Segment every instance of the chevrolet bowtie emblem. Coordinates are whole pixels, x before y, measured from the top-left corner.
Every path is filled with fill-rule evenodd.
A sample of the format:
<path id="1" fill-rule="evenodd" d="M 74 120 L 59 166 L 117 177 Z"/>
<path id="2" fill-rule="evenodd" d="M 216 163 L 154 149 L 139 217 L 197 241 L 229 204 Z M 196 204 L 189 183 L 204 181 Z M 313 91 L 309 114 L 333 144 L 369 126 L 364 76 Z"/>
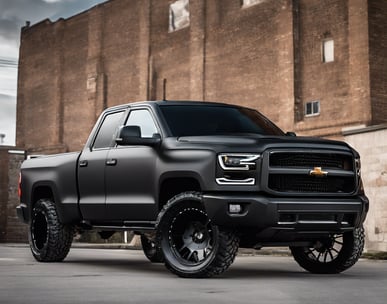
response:
<path id="1" fill-rule="evenodd" d="M 328 172 L 327 171 L 323 171 L 321 167 L 314 167 L 314 169 L 309 172 L 309 175 L 319 177 L 323 177 L 328 175 Z"/>

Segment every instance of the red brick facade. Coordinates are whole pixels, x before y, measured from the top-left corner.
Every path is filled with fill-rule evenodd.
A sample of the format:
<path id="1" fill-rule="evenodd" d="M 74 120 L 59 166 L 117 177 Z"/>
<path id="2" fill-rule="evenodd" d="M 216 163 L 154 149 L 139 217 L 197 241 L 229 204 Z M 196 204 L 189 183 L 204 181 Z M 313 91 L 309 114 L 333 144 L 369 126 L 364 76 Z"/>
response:
<path id="1" fill-rule="evenodd" d="M 362 124 L 369 125 L 387 122 L 387 34 L 387 2 L 375 0 L 266 0 L 256 5 L 243 8 L 240 0 L 190 0 L 190 26 L 174 32 L 168 30 L 170 0 L 111 0 L 66 20 L 46 21 L 22 29 L 19 71 L 17 145 L 35 153 L 40 151 L 48 153 L 81 149 L 98 115 L 106 107 L 131 101 L 163 99 L 163 79 L 167 79 L 167 99 L 191 99 L 230 102 L 257 108 L 284 129 L 306 135 L 341 137 L 342 128 Z M 322 62 L 322 44 L 325 39 L 334 39 L 334 62 Z M 320 102 L 321 112 L 317 116 L 305 117 L 305 103 L 315 100 Z"/>
<path id="2" fill-rule="evenodd" d="M 368 7 L 370 16 L 369 23 L 370 69 L 370 80 L 372 112 L 373 121 L 378 124 L 386 123 L 387 117 L 387 36 L 387 1 L 369 0 Z"/>
<path id="3" fill-rule="evenodd" d="M 8 150 L 12 148 L 10 147 L 0 147 L 0 226 L 0 242 L 23 242 L 27 241 L 27 226 L 22 223 L 17 217 L 16 211 L 16 207 L 19 203 L 18 192 L 18 188 L 19 170 L 21 162 L 24 160 L 24 156 L 23 151 Z"/>

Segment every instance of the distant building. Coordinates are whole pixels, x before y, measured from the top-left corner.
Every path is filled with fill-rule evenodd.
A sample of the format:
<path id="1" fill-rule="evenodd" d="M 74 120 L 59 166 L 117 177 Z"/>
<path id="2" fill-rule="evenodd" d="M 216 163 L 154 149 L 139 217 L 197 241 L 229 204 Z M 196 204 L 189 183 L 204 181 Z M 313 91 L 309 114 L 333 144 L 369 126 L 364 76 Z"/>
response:
<path id="1" fill-rule="evenodd" d="M 30 153 L 54 153 L 81 149 L 97 117 L 104 108 L 118 104 L 141 100 L 163 99 L 163 80 L 167 79 L 166 99 L 187 99 L 221 101 L 240 104 L 258 109 L 287 131 L 294 131 L 301 135 L 310 135 L 344 139 L 342 132 L 387 123 L 387 1 L 373 0 L 175 0 L 110 0 L 66 20 L 61 19 L 55 22 L 48 20 L 22 28 L 19 65 L 17 125 L 17 146 L 24 148 Z M 387 244 L 387 215 L 382 230 L 386 232 L 385 244 Z"/>

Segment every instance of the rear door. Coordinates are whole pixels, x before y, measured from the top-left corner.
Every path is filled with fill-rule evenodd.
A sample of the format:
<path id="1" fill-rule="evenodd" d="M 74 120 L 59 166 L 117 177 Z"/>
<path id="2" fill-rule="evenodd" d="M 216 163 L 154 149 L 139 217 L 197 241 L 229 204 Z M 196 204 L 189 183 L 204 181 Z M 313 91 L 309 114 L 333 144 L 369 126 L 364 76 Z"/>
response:
<path id="1" fill-rule="evenodd" d="M 123 124 L 125 110 L 120 110 L 118 111 L 108 112 L 102 119 L 96 136 L 92 142 L 90 148 L 84 150 L 80 157 L 78 165 L 78 179 L 80 199 L 80 207 L 82 215 L 85 220 L 96 221 L 106 220 L 106 208 L 105 204 L 106 200 L 105 181 L 106 160 L 109 150 L 113 145 L 114 137 L 119 126 Z"/>

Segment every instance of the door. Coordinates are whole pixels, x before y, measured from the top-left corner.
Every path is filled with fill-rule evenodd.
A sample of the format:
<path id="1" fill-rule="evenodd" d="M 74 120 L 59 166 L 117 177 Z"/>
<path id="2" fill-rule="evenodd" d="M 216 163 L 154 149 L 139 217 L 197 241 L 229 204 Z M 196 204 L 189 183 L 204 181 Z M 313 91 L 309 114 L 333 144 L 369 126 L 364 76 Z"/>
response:
<path id="1" fill-rule="evenodd" d="M 106 198 L 105 179 L 106 161 L 108 153 L 113 144 L 114 136 L 119 125 L 121 125 L 123 121 L 124 110 L 117 112 L 107 113 L 102 120 L 96 136 L 90 148 L 84 149 L 80 157 L 78 165 L 78 179 L 80 199 L 80 208 L 82 215 L 85 220 L 95 221 L 102 221 L 106 219 Z"/>
<path id="2" fill-rule="evenodd" d="M 154 220 L 157 214 L 158 208 L 156 201 L 158 185 L 158 178 L 156 175 L 156 166 L 158 155 L 156 149 L 151 147 L 138 145 L 136 146 L 119 146 L 110 150 L 108 154 L 106 170 L 105 174 L 107 215 L 109 220 L 116 221 L 121 221 L 125 220 L 134 221 L 149 221 Z M 142 137 L 152 137 L 154 133 L 159 133 L 151 113 L 148 109 L 137 109 L 131 111 L 126 125 L 135 125 L 140 127 Z"/>

